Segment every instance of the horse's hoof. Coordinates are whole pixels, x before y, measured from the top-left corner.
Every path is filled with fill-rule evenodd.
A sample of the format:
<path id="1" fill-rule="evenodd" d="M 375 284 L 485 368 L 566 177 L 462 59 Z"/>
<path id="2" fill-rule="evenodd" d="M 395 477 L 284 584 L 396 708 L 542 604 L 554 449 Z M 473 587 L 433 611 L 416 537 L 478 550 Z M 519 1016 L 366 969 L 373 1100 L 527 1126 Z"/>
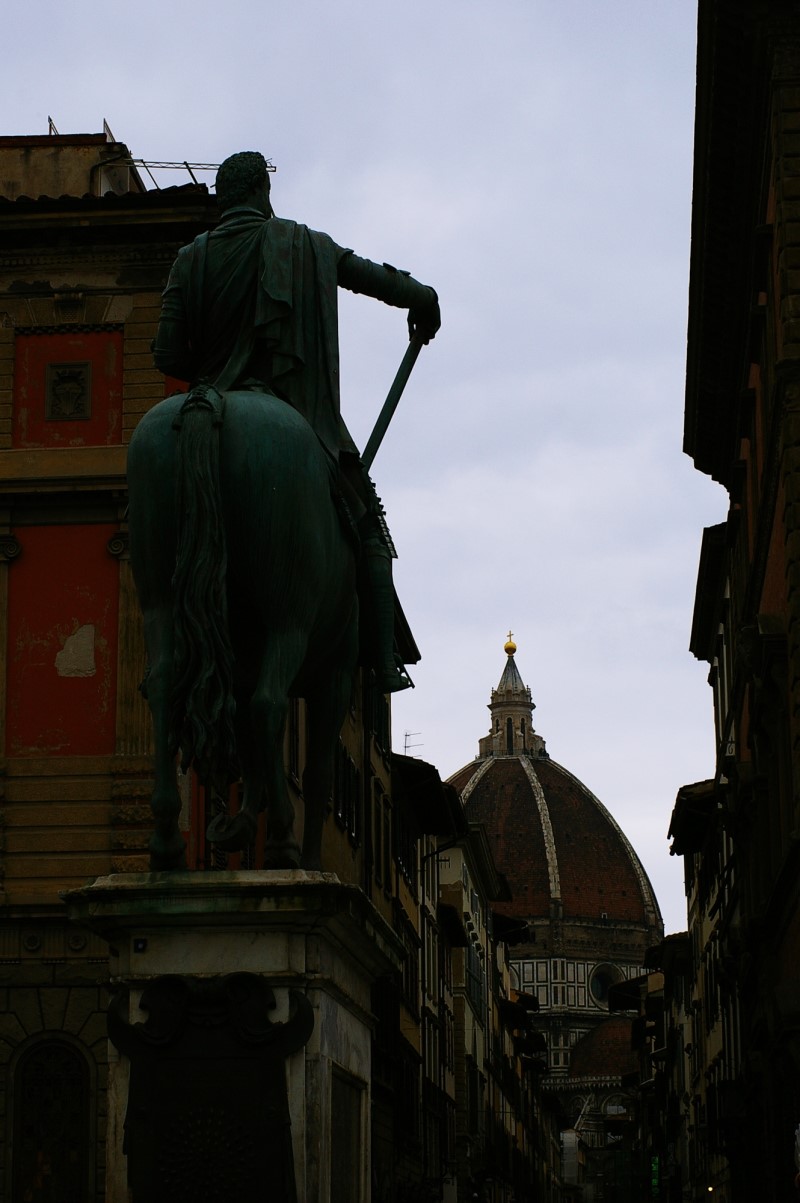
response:
<path id="1" fill-rule="evenodd" d="M 255 840 L 257 825 L 257 821 L 244 810 L 233 816 L 222 814 L 217 815 L 207 827 L 206 836 L 207 840 L 223 851 L 230 852 L 242 851 L 251 845 Z"/>
<path id="2" fill-rule="evenodd" d="M 180 833 L 169 839 L 165 839 L 156 833 L 151 836 L 149 843 L 151 872 L 177 871 L 186 869 L 186 843 Z"/>
<path id="3" fill-rule="evenodd" d="M 265 857 L 264 866 L 265 870 L 289 870 L 293 871 L 300 868 L 299 859 L 288 854 L 283 854 L 277 853 L 273 855 Z"/>
<path id="4" fill-rule="evenodd" d="M 300 868 L 301 858 L 301 850 L 296 841 L 291 839 L 280 841 L 268 841 L 264 853 L 264 868 L 270 870 L 296 870 Z"/>

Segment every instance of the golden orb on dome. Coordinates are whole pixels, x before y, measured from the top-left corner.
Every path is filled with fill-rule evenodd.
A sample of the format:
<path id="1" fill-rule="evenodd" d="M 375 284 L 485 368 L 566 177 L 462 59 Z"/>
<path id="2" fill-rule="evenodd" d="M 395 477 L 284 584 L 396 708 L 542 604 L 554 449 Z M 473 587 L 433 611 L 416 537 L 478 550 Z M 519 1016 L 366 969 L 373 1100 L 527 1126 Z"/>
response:
<path id="1" fill-rule="evenodd" d="M 507 641 L 504 646 L 504 650 L 508 656 L 513 656 L 517 650 L 517 646 L 512 637 L 512 632 L 509 630 Z"/>

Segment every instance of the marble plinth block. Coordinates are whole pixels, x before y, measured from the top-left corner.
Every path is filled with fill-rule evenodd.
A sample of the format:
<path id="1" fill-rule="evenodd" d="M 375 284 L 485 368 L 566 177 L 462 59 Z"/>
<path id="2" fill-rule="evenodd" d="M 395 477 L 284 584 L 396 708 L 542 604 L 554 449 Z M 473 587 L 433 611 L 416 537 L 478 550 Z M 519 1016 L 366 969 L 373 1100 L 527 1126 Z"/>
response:
<path id="1" fill-rule="evenodd" d="M 269 1013 L 272 1024 L 291 1023 L 310 1004 L 313 1026 L 305 1046 L 286 1055 L 285 1069 L 294 1177 L 297 1203 L 368 1203 L 370 1162 L 371 988 L 377 978 L 398 969 L 404 956 L 401 942 L 358 887 L 342 883 L 334 874 L 293 871 L 227 871 L 122 874 L 105 877 L 64 897 L 70 918 L 108 941 L 115 1014 L 121 1026 L 145 1024 L 134 1036 L 155 1021 L 139 1007 L 143 997 L 161 1000 L 189 992 L 194 998 L 219 997 L 221 989 L 240 998 L 249 974 L 261 979 L 277 1004 Z M 106 1203 L 130 1203 L 130 1168 L 122 1145 L 133 1063 L 111 1046 L 110 1057 Z M 219 1079 L 220 1107 L 236 1091 L 229 1064 Z M 208 1059 L 208 1074 L 216 1073 L 214 1057 Z M 280 1203 L 271 1189 L 263 1199 Z M 143 1073 L 134 1060 L 134 1075 Z"/>

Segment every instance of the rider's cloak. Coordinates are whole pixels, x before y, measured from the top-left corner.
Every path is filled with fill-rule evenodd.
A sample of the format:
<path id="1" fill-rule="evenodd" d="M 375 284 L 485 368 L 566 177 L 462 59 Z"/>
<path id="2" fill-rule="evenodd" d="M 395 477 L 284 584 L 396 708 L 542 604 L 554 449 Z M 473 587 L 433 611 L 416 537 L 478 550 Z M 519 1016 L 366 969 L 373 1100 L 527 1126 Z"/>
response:
<path id="1" fill-rule="evenodd" d="M 430 306 L 435 293 L 403 272 L 357 257 L 326 235 L 293 221 L 266 216 L 257 209 L 241 206 L 228 209 L 217 227 L 180 250 L 163 296 L 161 319 L 154 348 L 156 367 L 181 379 L 214 384 L 220 391 L 256 384 L 284 398 L 305 417 L 334 459 L 343 450 L 356 450 L 340 414 L 337 285 L 372 296 L 399 307 Z"/>

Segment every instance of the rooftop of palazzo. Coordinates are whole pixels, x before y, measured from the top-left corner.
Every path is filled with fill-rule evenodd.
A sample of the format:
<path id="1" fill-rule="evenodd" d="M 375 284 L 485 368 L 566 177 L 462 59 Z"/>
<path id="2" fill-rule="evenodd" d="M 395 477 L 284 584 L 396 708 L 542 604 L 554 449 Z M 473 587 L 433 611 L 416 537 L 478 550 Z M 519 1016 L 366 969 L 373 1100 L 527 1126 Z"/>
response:
<path id="1" fill-rule="evenodd" d="M 60 134 L 50 118 L 47 134 L 0 135 L 0 204 L 21 204 L 25 206 L 46 201 L 63 203 L 68 200 L 74 203 L 125 198 L 127 204 L 134 198 L 140 198 L 140 203 L 152 203 L 152 197 L 161 193 L 180 194 L 189 191 L 209 197 L 209 187 L 202 177 L 216 170 L 218 164 L 183 161 L 157 162 L 134 157 L 127 144 L 116 139 L 104 120 L 102 132 L 90 133 Z"/>

